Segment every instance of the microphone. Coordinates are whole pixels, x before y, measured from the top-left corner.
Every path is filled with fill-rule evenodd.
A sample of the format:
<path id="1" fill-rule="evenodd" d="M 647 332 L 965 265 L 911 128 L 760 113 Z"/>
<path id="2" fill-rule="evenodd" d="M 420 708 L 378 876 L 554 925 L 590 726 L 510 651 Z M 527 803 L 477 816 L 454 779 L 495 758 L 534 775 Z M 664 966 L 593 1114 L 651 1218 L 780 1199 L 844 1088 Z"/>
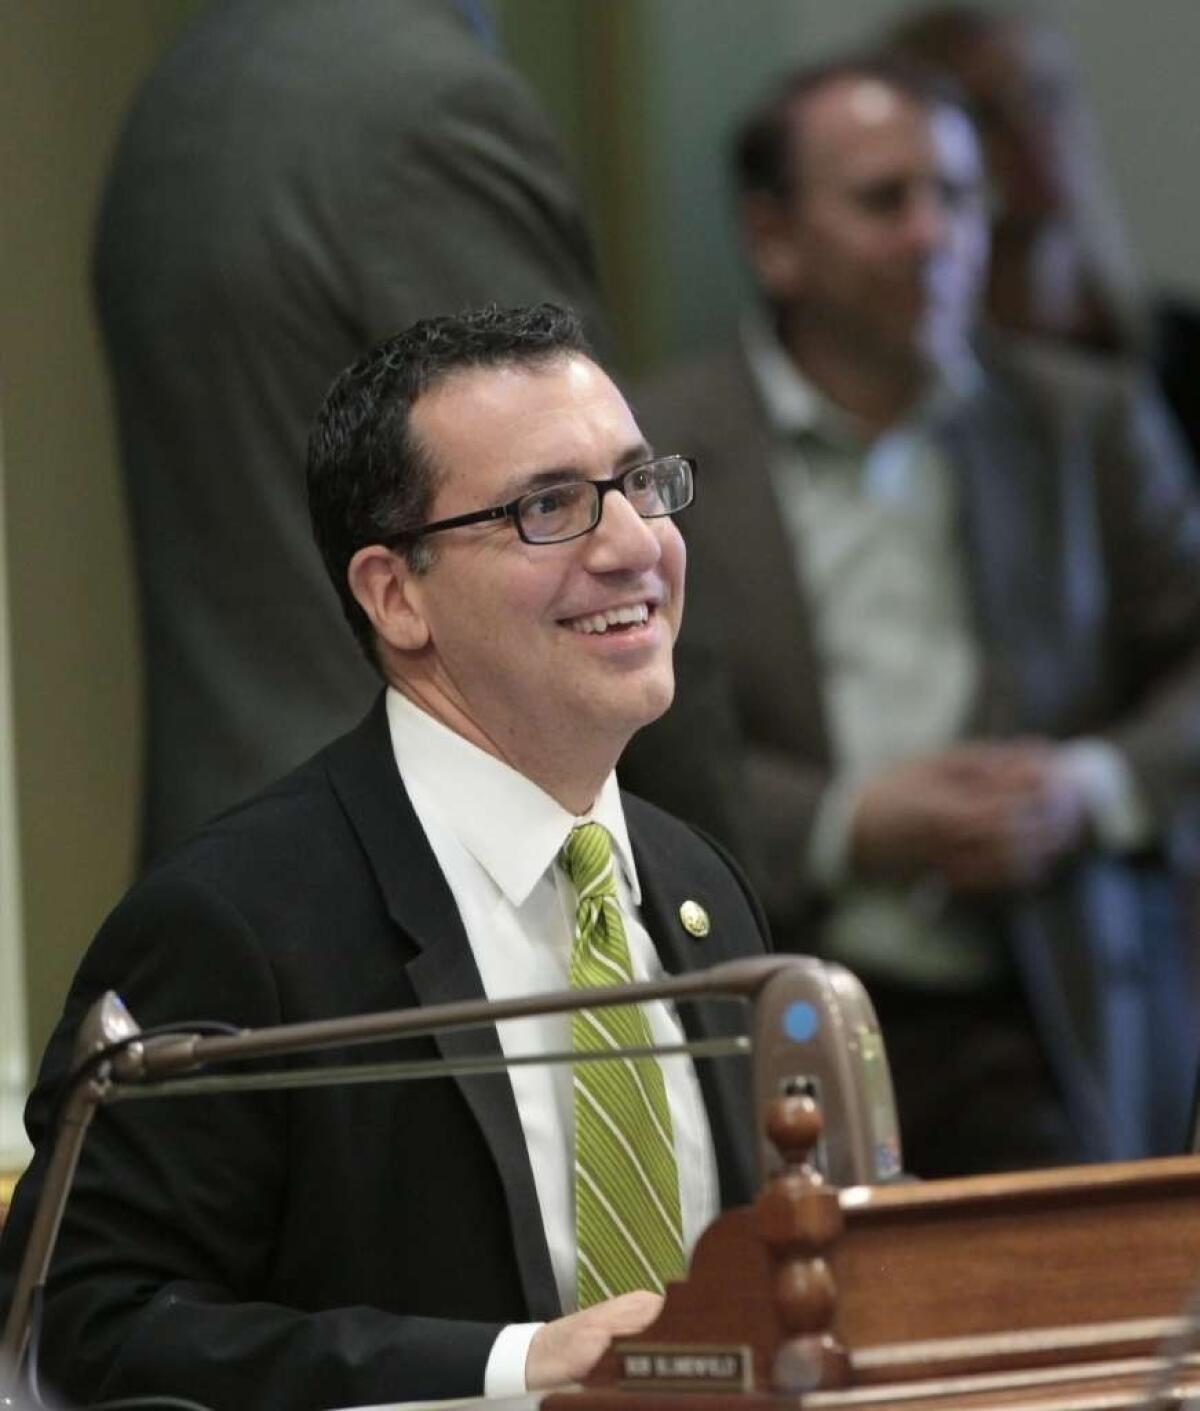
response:
<path id="1" fill-rule="evenodd" d="M 879 1023 L 869 997 L 857 976 L 841 965 L 796 956 L 796 967 L 782 984 L 765 989 L 760 999 L 755 1032 L 755 1111 L 762 1117 L 775 1097 L 796 1095 L 813 1097 L 823 1115 L 825 1126 L 808 1162 L 832 1184 L 839 1187 L 885 1183 L 902 1178 L 902 1159 L 894 1092 Z M 783 1161 L 760 1120 L 760 1180 L 779 1170 Z"/>

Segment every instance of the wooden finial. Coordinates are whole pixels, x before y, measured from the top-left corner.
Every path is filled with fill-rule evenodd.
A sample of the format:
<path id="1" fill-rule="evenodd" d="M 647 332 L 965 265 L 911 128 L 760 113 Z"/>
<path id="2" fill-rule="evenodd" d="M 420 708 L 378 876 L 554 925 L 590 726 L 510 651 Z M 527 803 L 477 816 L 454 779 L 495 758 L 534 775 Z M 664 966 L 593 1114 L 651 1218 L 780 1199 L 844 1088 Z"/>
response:
<path id="1" fill-rule="evenodd" d="M 819 1108 L 812 1097 L 805 1095 L 785 1095 L 773 1099 L 768 1105 L 766 1124 L 767 1133 L 788 1167 L 800 1166 L 804 1164 L 818 1141 L 823 1129 L 823 1119 Z"/>
<path id="2" fill-rule="evenodd" d="M 779 1096 L 768 1105 L 766 1131 L 783 1158 L 784 1169 L 770 1181 L 755 1204 L 756 1222 L 773 1266 L 772 1299 L 780 1326 L 787 1336 L 778 1349 L 772 1365 L 772 1378 L 776 1391 L 793 1395 L 819 1387 L 845 1385 L 849 1379 L 849 1357 L 831 1333 L 836 1289 L 824 1253 L 841 1232 L 843 1222 L 837 1194 L 808 1163 L 824 1126 L 817 1103 L 807 1095 Z"/>

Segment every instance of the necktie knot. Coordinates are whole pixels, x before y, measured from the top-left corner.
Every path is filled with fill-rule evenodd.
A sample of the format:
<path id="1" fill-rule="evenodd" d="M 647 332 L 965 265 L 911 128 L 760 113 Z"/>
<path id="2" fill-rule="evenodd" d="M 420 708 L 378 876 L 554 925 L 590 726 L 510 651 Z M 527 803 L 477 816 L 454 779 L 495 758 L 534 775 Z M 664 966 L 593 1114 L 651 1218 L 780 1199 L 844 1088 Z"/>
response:
<path id="1" fill-rule="evenodd" d="M 612 843 L 609 833 L 601 824 L 587 823 L 573 828 L 564 845 L 561 854 L 562 865 L 581 902 L 589 898 L 615 895 Z"/>
<path id="2" fill-rule="evenodd" d="M 576 915 L 576 939 L 570 966 L 570 982 L 573 987 L 624 982 L 633 978 L 628 949 L 620 914 L 615 879 L 611 836 L 602 825 L 591 823 L 573 828 L 562 850 L 562 865 L 577 894 Z"/>

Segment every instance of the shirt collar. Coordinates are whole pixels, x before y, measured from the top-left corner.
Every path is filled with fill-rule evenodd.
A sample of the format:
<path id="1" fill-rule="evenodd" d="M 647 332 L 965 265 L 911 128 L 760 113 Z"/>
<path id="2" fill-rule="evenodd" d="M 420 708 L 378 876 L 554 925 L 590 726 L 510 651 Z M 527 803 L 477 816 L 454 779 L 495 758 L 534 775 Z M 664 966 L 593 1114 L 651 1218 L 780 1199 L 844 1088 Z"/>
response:
<path id="1" fill-rule="evenodd" d="M 785 349 L 766 316 L 756 309 L 746 311 L 740 322 L 740 335 L 750 371 L 773 429 L 782 436 L 794 437 L 815 433 L 835 444 L 861 445 L 863 438 L 853 419 L 828 399 L 800 370 Z M 974 354 L 969 349 L 950 366 L 938 371 L 910 422 L 923 423 L 942 417 L 974 393 L 983 377 Z"/>
<path id="2" fill-rule="evenodd" d="M 589 814 L 576 818 L 529 778 L 441 723 L 390 686 L 385 694 L 388 721 L 395 761 L 407 787 L 420 792 L 423 807 L 430 807 L 466 851 L 475 859 L 513 906 L 523 905 L 538 881 L 555 862 L 572 828 L 583 822 L 599 822 L 613 838 L 614 853 L 634 905 L 640 905 L 641 894 L 615 772 L 608 775 Z"/>
<path id="3" fill-rule="evenodd" d="M 831 417 L 838 418 L 837 410 L 800 371 L 785 350 L 765 317 L 757 311 L 745 313 L 741 321 L 741 336 L 748 364 L 773 429 L 784 435 L 796 436 L 817 431 Z"/>

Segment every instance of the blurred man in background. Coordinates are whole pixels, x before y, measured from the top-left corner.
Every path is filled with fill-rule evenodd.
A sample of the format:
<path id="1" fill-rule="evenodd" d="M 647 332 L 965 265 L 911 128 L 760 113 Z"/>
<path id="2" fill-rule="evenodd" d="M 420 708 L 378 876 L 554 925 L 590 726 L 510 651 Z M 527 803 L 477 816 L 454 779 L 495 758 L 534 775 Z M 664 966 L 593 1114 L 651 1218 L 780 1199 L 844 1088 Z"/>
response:
<path id="1" fill-rule="evenodd" d="M 986 317 L 999 327 L 1073 343 L 1099 354 L 1147 358 L 1194 457 L 1200 450 L 1200 400 L 1195 371 L 1200 352 L 1200 313 L 1192 299 L 1143 289 L 1128 234 L 1108 186 L 1096 124 L 1070 43 L 1039 8 L 1022 4 L 987 7 L 950 3 L 915 12 L 884 36 L 888 49 L 949 74 L 962 88 L 982 138 L 990 185 L 992 254 L 985 298 Z"/>
<path id="2" fill-rule="evenodd" d="M 679 697 L 713 702 L 712 766 L 738 778 L 753 866 L 780 948 L 820 949 L 859 972 L 877 1000 L 897 1086 L 907 1166 L 923 1176 L 1139 1154 L 1182 1142 L 1196 1053 L 1192 979 L 1173 913 L 1168 857 L 1181 855 L 1200 783 L 1200 511 L 1189 489 L 1190 469 L 1157 403 L 1124 372 L 1051 350 L 972 341 L 987 261 L 988 213 L 980 144 L 968 115 L 948 90 L 895 62 L 851 59 L 791 76 L 747 120 L 736 149 L 742 221 L 765 310 L 746 319 L 737 344 L 665 373 L 637 402 L 652 439 L 698 456 L 705 495 L 690 524 L 689 634 L 715 665 L 699 687 L 681 678 Z M 627 785 L 671 806 L 688 807 L 677 780 L 701 767 L 697 729 L 666 716 L 622 766 Z"/>

